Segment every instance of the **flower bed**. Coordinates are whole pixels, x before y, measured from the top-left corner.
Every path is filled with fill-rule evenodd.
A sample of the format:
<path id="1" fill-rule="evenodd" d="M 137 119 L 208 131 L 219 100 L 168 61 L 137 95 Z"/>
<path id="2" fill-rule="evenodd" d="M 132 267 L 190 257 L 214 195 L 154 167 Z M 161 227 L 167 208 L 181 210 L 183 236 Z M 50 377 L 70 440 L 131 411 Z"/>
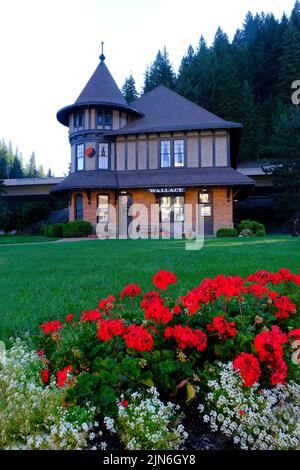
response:
<path id="1" fill-rule="evenodd" d="M 165 400 L 183 404 L 197 401 L 202 403 L 204 413 L 214 430 L 218 429 L 213 412 L 219 413 L 219 396 L 211 392 L 211 382 L 217 383 L 218 368 L 230 366 L 228 370 L 232 376 L 232 387 L 239 393 L 240 403 L 244 403 L 241 394 L 245 397 L 249 409 L 253 408 L 262 417 L 269 413 L 269 406 L 276 408 L 276 400 L 263 406 L 264 400 L 280 391 L 280 406 L 286 408 L 290 417 L 289 405 L 283 402 L 296 396 L 300 377 L 298 361 L 300 354 L 295 353 L 295 341 L 300 340 L 299 308 L 300 304 L 300 275 L 295 275 L 286 269 L 280 269 L 278 273 L 260 271 L 244 279 L 240 277 L 219 275 L 212 279 L 204 279 L 200 285 L 176 298 L 173 294 L 174 286 L 177 282 L 175 274 L 167 271 L 161 271 L 153 277 L 155 289 L 142 293 L 140 287 L 133 283 L 126 286 L 118 296 L 111 295 L 99 301 L 97 308 L 77 314 L 68 314 L 65 321 L 49 320 L 40 326 L 38 357 L 41 365 L 40 380 L 46 388 L 56 382 L 57 389 L 63 391 L 63 403 L 72 406 L 85 407 L 87 402 L 94 406 L 102 420 L 105 416 L 110 428 L 114 428 L 113 421 L 126 448 L 173 448 L 183 443 L 185 435 L 182 428 L 176 432 L 171 425 L 175 418 L 170 419 L 170 429 L 164 437 L 149 428 L 148 433 L 157 435 L 158 444 L 140 441 L 137 436 L 139 427 L 134 425 L 135 409 L 148 400 L 144 396 L 148 389 L 155 390 L 156 406 L 164 406 L 159 404 L 158 394 Z M 294 439 L 274 439 L 272 445 L 276 448 L 297 448 L 299 444 L 300 428 L 296 426 L 286 429 L 283 420 L 282 430 L 279 423 L 278 432 L 294 433 Z M 271 445 L 268 439 L 255 439 L 252 435 L 254 445 L 248 442 L 250 448 L 265 448 Z M 243 448 L 247 447 L 246 441 L 242 439 L 238 442 L 234 431 L 242 424 L 236 422 L 230 435 Z M 238 403 L 227 400 L 226 395 L 232 393 L 226 389 L 224 395 L 229 404 L 227 408 L 237 407 Z M 126 427 L 123 417 L 127 414 L 133 424 L 131 428 Z M 244 419 L 247 437 L 253 421 Z M 293 419 L 300 419 L 299 408 L 294 407 Z M 257 402 L 253 398 L 259 389 L 264 391 Z M 233 419 L 231 415 L 223 414 L 225 419 Z M 180 415 L 176 420 L 180 427 Z M 137 405 L 137 397 L 142 397 Z"/>

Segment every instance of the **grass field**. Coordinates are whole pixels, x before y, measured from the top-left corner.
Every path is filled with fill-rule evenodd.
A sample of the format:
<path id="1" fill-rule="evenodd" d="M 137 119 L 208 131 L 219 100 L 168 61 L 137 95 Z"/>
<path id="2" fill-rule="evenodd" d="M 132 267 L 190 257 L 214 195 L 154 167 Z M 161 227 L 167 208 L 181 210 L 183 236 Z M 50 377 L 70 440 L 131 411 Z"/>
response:
<path id="1" fill-rule="evenodd" d="M 54 241 L 58 239 L 56 238 L 48 238 L 44 236 L 28 236 L 8 235 L 1 235 L 0 238 L 0 245 L 5 244 L 13 244 L 17 243 L 17 244 L 41 242 L 45 242 Z"/>
<path id="2" fill-rule="evenodd" d="M 300 272 L 300 239 L 288 237 L 268 237 L 264 239 L 208 239 L 201 251 L 185 251 L 184 241 L 132 240 L 101 240 L 54 244 L 4 246 L 0 246 L 0 339 L 6 340 L 12 335 L 16 335 L 26 331 L 37 332 L 37 325 L 47 319 L 62 319 L 69 312 L 80 312 L 84 309 L 96 307 L 99 298 L 111 293 L 117 294 L 126 283 L 133 282 L 139 283 L 144 291 L 152 287 L 151 281 L 154 274 L 160 269 L 174 270 L 180 282 L 172 288 L 179 295 L 196 285 L 205 277 L 210 277 L 221 273 L 244 276 L 259 269 L 277 270 L 281 267 L 288 267 L 294 272 Z"/>

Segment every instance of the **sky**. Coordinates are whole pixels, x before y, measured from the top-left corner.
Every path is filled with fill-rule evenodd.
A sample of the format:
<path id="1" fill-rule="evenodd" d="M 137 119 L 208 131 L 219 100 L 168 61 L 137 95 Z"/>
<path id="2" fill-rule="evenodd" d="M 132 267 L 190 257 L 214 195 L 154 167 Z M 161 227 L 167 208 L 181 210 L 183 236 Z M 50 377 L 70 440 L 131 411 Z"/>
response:
<path id="1" fill-rule="evenodd" d="M 107 65 L 120 88 L 131 71 L 136 81 L 139 90 L 142 86 L 145 69 L 154 59 L 158 50 L 166 46 L 176 72 L 190 43 L 196 50 L 201 34 L 210 45 L 219 25 L 232 38 L 237 28 L 241 26 L 247 12 L 273 12 L 278 19 L 285 12 L 289 15 L 294 5 L 295 0 L 102 0 L 0 0 L 0 16 L 1 20 L 0 35 L 0 137 L 12 142 L 22 153 L 25 161 L 35 152 L 38 164 L 42 164 L 46 171 L 51 168 L 56 177 L 66 174 L 70 158 L 68 129 L 56 121 L 56 112 L 62 107 L 73 103 L 96 68 L 103 39 Z"/>

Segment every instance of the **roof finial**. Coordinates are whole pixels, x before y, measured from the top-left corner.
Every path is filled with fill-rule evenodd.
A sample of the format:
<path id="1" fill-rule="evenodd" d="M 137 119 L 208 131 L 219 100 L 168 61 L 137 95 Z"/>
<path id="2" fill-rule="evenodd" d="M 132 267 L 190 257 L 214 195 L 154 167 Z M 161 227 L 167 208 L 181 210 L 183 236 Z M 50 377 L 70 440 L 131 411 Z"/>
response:
<path id="1" fill-rule="evenodd" d="M 100 58 L 101 62 L 104 62 L 105 58 L 105 56 L 103 52 L 103 47 L 104 43 L 105 42 L 101 41 L 101 54 L 99 58 Z"/>

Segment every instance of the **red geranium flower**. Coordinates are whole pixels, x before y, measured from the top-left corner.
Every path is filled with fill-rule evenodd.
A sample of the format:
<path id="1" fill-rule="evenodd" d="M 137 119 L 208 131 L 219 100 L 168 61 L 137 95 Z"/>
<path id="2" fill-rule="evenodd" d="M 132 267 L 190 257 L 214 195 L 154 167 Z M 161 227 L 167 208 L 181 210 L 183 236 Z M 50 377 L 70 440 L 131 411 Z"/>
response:
<path id="1" fill-rule="evenodd" d="M 113 336 L 118 336 L 122 335 L 125 331 L 125 327 L 122 320 L 116 320 L 112 319 L 110 320 L 103 320 L 98 323 L 98 331 L 97 335 L 100 340 L 106 341 L 110 340 Z"/>
<path id="2" fill-rule="evenodd" d="M 122 407 L 126 408 L 127 407 L 129 403 L 128 400 L 122 400 L 120 404 Z"/>
<path id="3" fill-rule="evenodd" d="M 40 371 L 41 379 L 44 384 L 45 384 L 49 383 L 50 375 L 50 369 L 48 368 L 49 369 L 44 369 Z"/>
<path id="4" fill-rule="evenodd" d="M 88 312 L 84 311 L 82 313 L 80 321 L 82 322 L 85 321 L 91 322 L 95 321 L 99 321 L 102 317 L 102 315 L 100 311 L 96 309 L 97 310 L 89 310 Z"/>
<path id="5" fill-rule="evenodd" d="M 70 365 L 63 368 L 63 369 L 57 372 L 57 384 L 59 388 L 63 387 L 67 380 L 69 373 L 72 371 L 73 367 L 74 366 Z"/>
<path id="6" fill-rule="evenodd" d="M 261 375 L 261 371 L 259 363 L 256 357 L 251 353 L 250 354 L 242 352 L 234 361 L 233 365 L 234 369 L 238 369 L 244 382 L 245 387 L 251 387 L 254 383 L 258 382 Z"/>
<path id="7" fill-rule="evenodd" d="M 115 297 L 112 295 L 110 295 L 104 299 L 100 300 L 98 306 L 99 309 L 102 310 L 110 310 L 113 308 L 114 308 Z"/>
<path id="8" fill-rule="evenodd" d="M 37 353 L 38 356 L 43 356 L 45 353 L 45 351 L 43 350 L 38 350 Z"/>
<path id="9" fill-rule="evenodd" d="M 161 290 L 163 290 L 167 289 L 170 284 L 174 284 L 178 281 L 174 273 L 169 271 L 164 270 L 160 270 L 153 278 L 153 282 L 156 287 Z"/>
<path id="10" fill-rule="evenodd" d="M 151 334 L 145 327 L 133 324 L 128 327 L 125 332 L 124 337 L 126 343 L 129 348 L 137 350 L 141 352 L 153 349 L 152 348 L 154 343 L 153 338 Z"/>
<path id="11" fill-rule="evenodd" d="M 65 320 L 67 324 L 68 323 L 74 318 L 74 313 L 69 314 L 67 315 Z"/>
<path id="12" fill-rule="evenodd" d="M 217 316 L 213 318 L 212 323 L 207 325 L 207 330 L 212 332 L 214 331 L 218 332 L 220 338 L 224 340 L 229 339 L 227 338 L 236 336 L 237 332 L 234 322 L 228 322 L 225 318 L 225 316 Z"/>
<path id="13" fill-rule="evenodd" d="M 140 286 L 133 283 L 130 284 L 124 287 L 123 291 L 120 294 L 120 295 L 119 299 L 121 300 L 126 296 L 131 298 L 135 296 L 137 296 L 141 294 L 141 290 Z"/>
<path id="14" fill-rule="evenodd" d="M 289 314 L 292 313 L 296 313 L 296 305 L 292 303 L 292 302 L 289 298 L 285 296 L 281 296 L 281 297 L 274 300 L 274 305 L 277 309 L 278 307 L 278 311 L 275 315 L 277 318 L 282 319 L 289 318 Z"/>
<path id="15" fill-rule="evenodd" d="M 46 322 L 44 324 L 39 326 L 45 334 L 52 332 L 54 332 L 61 328 L 62 328 L 62 323 L 59 321 L 55 321 L 56 320 L 52 321 Z"/>
<path id="16" fill-rule="evenodd" d="M 197 350 L 200 351 L 204 350 L 207 346 L 207 335 L 200 330 L 192 330 L 187 326 L 183 327 L 182 325 L 177 325 L 172 328 L 170 327 L 166 327 L 164 334 L 166 339 L 174 338 L 178 345 L 180 349 L 185 349 L 188 347 L 196 347 Z"/>

